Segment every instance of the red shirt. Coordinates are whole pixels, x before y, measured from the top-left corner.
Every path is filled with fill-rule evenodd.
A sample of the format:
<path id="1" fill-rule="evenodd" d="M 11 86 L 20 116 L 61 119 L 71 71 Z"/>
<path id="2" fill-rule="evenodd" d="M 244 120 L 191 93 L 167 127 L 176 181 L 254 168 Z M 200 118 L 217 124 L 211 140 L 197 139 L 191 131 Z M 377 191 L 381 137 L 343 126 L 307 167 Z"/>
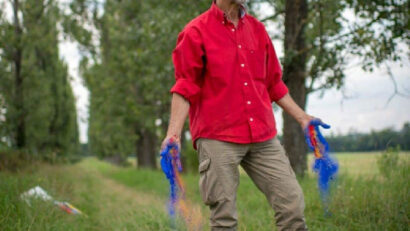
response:
<path id="1" fill-rule="evenodd" d="M 281 68 L 272 43 L 262 23 L 245 12 L 241 16 L 237 27 L 227 20 L 222 11 L 213 3 L 210 9 L 188 23 L 178 37 L 176 47 L 172 54 L 175 71 L 176 82 L 170 90 L 171 93 L 178 93 L 190 102 L 189 114 L 191 135 L 194 148 L 196 150 L 195 140 L 201 137 L 237 143 L 245 143 L 262 142 L 274 137 L 277 133 L 272 106 L 272 102 L 280 99 L 289 91 L 281 79 L 282 73 Z"/>

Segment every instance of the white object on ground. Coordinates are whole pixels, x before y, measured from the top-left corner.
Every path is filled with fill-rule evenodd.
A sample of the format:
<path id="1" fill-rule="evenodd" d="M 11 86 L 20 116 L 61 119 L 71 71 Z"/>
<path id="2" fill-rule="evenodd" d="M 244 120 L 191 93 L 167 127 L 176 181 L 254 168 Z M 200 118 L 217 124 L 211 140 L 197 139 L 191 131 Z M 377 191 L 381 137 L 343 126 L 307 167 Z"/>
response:
<path id="1" fill-rule="evenodd" d="M 20 195 L 21 199 L 23 199 L 27 204 L 31 206 L 29 199 L 32 198 L 43 199 L 41 200 L 48 201 L 54 201 L 54 199 L 43 189 L 39 186 L 36 186 L 25 192 Z"/>

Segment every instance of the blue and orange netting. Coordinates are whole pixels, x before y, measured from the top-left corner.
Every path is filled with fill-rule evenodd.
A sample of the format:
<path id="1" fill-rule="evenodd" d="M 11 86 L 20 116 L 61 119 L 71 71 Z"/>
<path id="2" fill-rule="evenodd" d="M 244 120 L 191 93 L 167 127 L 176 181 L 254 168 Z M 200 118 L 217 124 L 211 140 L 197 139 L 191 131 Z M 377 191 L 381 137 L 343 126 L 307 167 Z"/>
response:
<path id="1" fill-rule="evenodd" d="M 326 129 L 331 127 L 318 119 L 312 119 L 305 130 L 305 135 L 306 141 L 309 147 L 313 152 L 315 157 L 313 165 L 313 171 L 318 174 L 318 186 L 323 205 L 326 213 L 328 213 L 328 206 L 330 202 L 330 181 L 334 179 L 337 175 L 339 167 L 337 160 L 333 158 L 329 155 L 329 146 L 327 142 L 321 133 L 319 129 L 320 126 Z"/>
<path id="2" fill-rule="evenodd" d="M 166 145 L 160 153 L 161 157 L 161 167 L 169 182 L 170 186 L 170 193 L 169 197 L 168 210 L 172 223 L 173 228 L 176 228 L 176 219 L 178 214 L 184 220 L 185 224 L 189 230 L 202 230 L 202 216 L 199 208 L 195 208 L 190 204 L 186 198 L 186 191 L 184 182 L 180 174 L 182 170 L 182 166 L 180 158 L 180 152 L 176 138 L 172 137 L 167 141 Z"/>

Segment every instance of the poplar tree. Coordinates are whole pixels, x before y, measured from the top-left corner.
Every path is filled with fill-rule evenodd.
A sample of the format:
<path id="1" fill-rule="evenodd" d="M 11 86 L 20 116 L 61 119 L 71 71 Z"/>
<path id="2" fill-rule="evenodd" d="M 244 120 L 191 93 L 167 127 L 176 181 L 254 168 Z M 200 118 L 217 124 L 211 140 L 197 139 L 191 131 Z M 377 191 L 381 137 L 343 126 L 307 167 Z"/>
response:
<path id="1" fill-rule="evenodd" d="M 12 20 L 8 19 L 3 12 L 0 19 L 0 63 L 1 69 L 0 94 L 3 104 L 4 121 L 0 122 L 1 130 L 1 139 L 10 148 L 28 151 L 32 154 L 40 157 L 55 158 L 61 156 L 66 156 L 77 152 L 79 147 L 77 121 L 74 96 L 69 81 L 68 67 L 60 57 L 59 46 L 59 34 L 58 23 L 60 19 L 61 12 L 56 1 L 50 1 L 27 0 L 14 0 L 10 1 L 12 9 Z"/>
<path id="2" fill-rule="evenodd" d="M 156 168 L 156 160 L 159 155 L 160 142 L 165 134 L 169 118 L 170 102 L 171 96 L 169 91 L 175 81 L 171 53 L 175 46 L 178 34 L 189 20 L 209 8 L 210 2 L 206 0 L 199 1 L 195 0 L 183 1 L 172 0 L 168 1 L 153 0 L 149 1 L 118 1 L 108 0 L 101 3 L 94 1 L 73 1 L 70 7 L 72 12 L 79 17 L 68 17 L 65 25 L 66 31 L 72 31 L 71 35 L 88 51 L 82 61 L 81 67 L 82 74 L 91 93 L 90 98 L 90 116 L 89 139 L 91 151 L 102 158 L 114 159 L 118 163 L 124 162 L 126 157 L 132 153 L 136 153 L 138 167 Z M 94 35 L 90 36 L 93 32 L 86 26 L 94 28 Z"/>

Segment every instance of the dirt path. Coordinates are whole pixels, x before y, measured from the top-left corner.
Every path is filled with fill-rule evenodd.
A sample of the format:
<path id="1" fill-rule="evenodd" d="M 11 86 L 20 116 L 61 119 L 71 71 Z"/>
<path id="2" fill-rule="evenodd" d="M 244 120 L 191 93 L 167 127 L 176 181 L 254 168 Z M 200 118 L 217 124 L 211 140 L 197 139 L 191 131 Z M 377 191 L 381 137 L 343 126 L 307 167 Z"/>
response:
<path id="1" fill-rule="evenodd" d="M 94 160 L 86 161 L 71 165 L 61 165 L 57 166 L 47 165 L 42 166 L 37 174 L 45 178 L 50 182 L 49 188 L 54 196 L 63 200 L 67 200 L 85 213 L 87 218 L 84 221 L 88 227 L 91 226 L 91 230 L 170 230 L 170 222 L 167 209 L 167 198 L 160 197 L 153 193 L 148 193 L 123 184 L 103 174 L 98 165 L 100 162 Z M 203 225 L 206 221 L 201 213 L 201 205 L 191 203 L 186 205 L 185 210 L 185 214 L 188 218 L 187 225 L 181 225 L 189 230 L 202 230 Z M 179 220 L 178 226 L 182 224 L 182 220 Z"/>
<path id="2" fill-rule="evenodd" d="M 138 192 L 134 189 L 102 175 L 101 173 L 96 170 L 92 169 L 87 169 L 82 166 L 80 166 L 82 170 L 88 174 L 93 174 L 101 185 L 99 186 L 104 192 L 108 196 L 119 197 L 120 202 L 126 203 L 129 207 L 148 206 L 152 207 L 159 210 L 163 209 L 166 213 L 164 206 L 165 202 L 163 199 L 159 198 L 154 195 L 142 192 Z"/>
<path id="3" fill-rule="evenodd" d="M 95 179 L 98 183 L 97 188 L 103 195 L 103 197 L 110 198 L 105 204 L 100 206 L 101 212 L 101 216 L 110 218 L 116 221 L 125 222 L 136 217 L 143 216 L 148 219 L 156 220 L 159 214 L 167 219 L 168 217 L 166 205 L 167 203 L 167 199 L 160 198 L 155 195 L 135 190 L 131 187 L 127 186 L 105 176 L 96 169 L 91 169 L 82 165 L 78 165 L 82 172 L 95 177 Z M 201 212 L 201 208 L 198 204 L 187 203 L 183 210 L 186 216 L 185 223 L 186 221 L 188 230 L 202 230 L 204 220 Z"/>

